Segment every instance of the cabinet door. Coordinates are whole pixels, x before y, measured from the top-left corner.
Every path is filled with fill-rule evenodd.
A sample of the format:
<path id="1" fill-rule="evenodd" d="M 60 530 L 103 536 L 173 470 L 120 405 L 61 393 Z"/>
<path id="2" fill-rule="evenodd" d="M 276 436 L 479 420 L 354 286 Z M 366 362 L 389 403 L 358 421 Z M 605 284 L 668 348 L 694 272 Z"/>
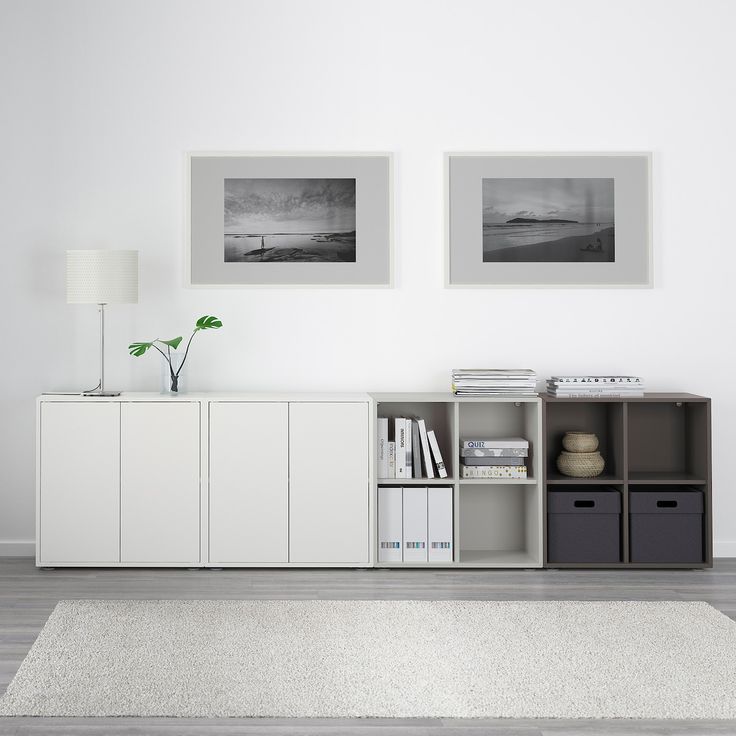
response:
<path id="1" fill-rule="evenodd" d="M 284 563 L 288 561 L 288 403 L 210 403 L 209 472 L 209 561 L 222 563 Z"/>
<path id="2" fill-rule="evenodd" d="M 119 441 L 120 405 L 115 402 L 43 402 L 40 411 L 40 497 L 38 561 L 43 564 L 62 563 L 114 563 L 120 560 L 119 511 L 120 486 L 119 467 Z"/>
<path id="3" fill-rule="evenodd" d="M 357 403 L 291 403 L 289 409 L 290 505 L 290 561 L 301 563 L 329 563 L 368 564 L 369 443 L 368 430 L 368 404 Z"/>
<path id="4" fill-rule="evenodd" d="M 121 562 L 176 563 L 198 564 L 200 557 L 200 412 L 198 402 L 138 402 L 121 404 Z"/>

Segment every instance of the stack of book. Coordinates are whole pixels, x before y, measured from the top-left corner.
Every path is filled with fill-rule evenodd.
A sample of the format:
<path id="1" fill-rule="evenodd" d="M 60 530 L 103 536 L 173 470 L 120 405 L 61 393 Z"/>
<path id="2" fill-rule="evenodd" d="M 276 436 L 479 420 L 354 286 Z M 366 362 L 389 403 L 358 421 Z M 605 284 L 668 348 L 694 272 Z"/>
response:
<path id="1" fill-rule="evenodd" d="M 503 438 L 499 439 L 469 439 L 462 442 L 460 453 L 461 457 L 461 478 L 499 478 L 522 479 L 527 478 L 526 459 L 529 455 L 529 442 L 522 438 Z"/>
<path id="2" fill-rule="evenodd" d="M 547 393 L 553 397 L 566 398 L 594 398 L 598 397 L 633 398 L 644 396 L 644 383 L 642 378 L 633 376 L 554 376 L 547 380 Z"/>
<path id="3" fill-rule="evenodd" d="M 393 418 L 379 417 L 377 421 L 377 437 L 378 475 L 379 479 L 432 478 L 447 478 L 447 472 L 434 430 L 427 430 L 425 420 L 417 418 Z"/>
<path id="4" fill-rule="evenodd" d="M 453 369 L 452 374 L 452 390 L 456 395 L 473 396 L 500 395 L 536 395 L 536 373 L 528 369 Z"/>

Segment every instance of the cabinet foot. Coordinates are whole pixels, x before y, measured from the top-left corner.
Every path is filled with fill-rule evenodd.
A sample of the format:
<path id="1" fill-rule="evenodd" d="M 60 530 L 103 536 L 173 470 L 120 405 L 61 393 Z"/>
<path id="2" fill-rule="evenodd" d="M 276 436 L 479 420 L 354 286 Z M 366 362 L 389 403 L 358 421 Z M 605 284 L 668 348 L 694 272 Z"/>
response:
<path id="1" fill-rule="evenodd" d="M 210 571 L 222 571 L 223 568 L 219 567 L 208 567 L 210 568 L 206 568 Z"/>
<path id="2" fill-rule="evenodd" d="M 40 570 L 45 571 L 53 571 L 57 568 L 53 567 L 50 567 L 44 566 L 40 568 Z"/>

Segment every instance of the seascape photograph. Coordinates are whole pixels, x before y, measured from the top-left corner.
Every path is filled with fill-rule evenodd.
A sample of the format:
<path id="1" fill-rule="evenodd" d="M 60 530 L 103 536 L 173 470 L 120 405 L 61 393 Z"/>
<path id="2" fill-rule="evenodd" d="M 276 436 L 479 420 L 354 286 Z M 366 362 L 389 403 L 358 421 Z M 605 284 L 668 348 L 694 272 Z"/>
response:
<path id="1" fill-rule="evenodd" d="M 483 262 L 615 262 L 614 193 L 614 180 L 610 178 L 482 178 L 483 222 Z"/>
<path id="2" fill-rule="evenodd" d="M 224 180 L 224 262 L 356 262 L 356 180 L 352 178 L 232 178 Z"/>

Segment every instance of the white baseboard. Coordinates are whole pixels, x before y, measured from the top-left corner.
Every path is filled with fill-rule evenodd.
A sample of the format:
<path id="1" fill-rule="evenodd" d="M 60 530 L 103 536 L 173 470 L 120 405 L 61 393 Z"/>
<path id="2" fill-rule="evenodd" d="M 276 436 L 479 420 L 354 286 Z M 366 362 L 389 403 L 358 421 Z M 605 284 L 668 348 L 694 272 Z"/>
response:
<path id="1" fill-rule="evenodd" d="M 35 541 L 31 540 L 0 540 L 0 557 L 35 557 Z"/>
<path id="2" fill-rule="evenodd" d="M 35 557 L 35 541 L 31 540 L 0 540 L 0 557 Z M 736 558 L 736 541 L 716 541 L 714 544 L 714 558 Z"/>
<path id="3" fill-rule="evenodd" d="M 715 541 L 713 550 L 715 558 L 736 558 L 736 541 L 720 541 L 722 542 Z"/>

